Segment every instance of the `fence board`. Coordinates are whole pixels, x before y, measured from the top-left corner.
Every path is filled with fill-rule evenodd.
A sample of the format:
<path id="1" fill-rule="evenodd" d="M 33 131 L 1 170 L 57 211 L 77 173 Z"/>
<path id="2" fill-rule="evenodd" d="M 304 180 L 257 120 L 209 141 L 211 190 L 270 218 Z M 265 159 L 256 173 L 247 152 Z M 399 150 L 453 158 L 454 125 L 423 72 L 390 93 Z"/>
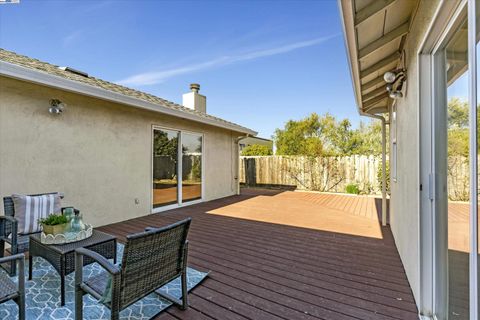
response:
<path id="1" fill-rule="evenodd" d="M 376 192 L 380 192 L 380 187 L 377 180 L 378 169 L 381 163 L 381 158 L 373 156 L 363 156 L 353 155 L 346 157 L 314 157 L 292 156 L 275 156 L 241 157 L 240 176 L 240 182 L 249 186 L 267 185 L 280 186 L 294 186 L 298 189 L 337 192 L 344 192 L 347 185 L 353 183 L 357 183 L 362 189 L 366 188 L 370 191 Z"/>
<path id="2" fill-rule="evenodd" d="M 357 184 L 362 191 L 367 194 L 381 194 L 381 184 L 378 178 L 379 170 L 381 170 L 381 156 L 368 155 L 350 155 L 352 156 L 334 157 L 275 156 L 240 157 L 240 182 L 249 186 L 279 186 L 295 188 L 302 190 L 311 190 L 329 192 L 345 192 L 346 186 L 350 184 Z M 468 201 L 469 179 L 469 172 L 468 159 L 460 156 L 449 157 L 448 164 L 448 191 L 450 200 Z"/>

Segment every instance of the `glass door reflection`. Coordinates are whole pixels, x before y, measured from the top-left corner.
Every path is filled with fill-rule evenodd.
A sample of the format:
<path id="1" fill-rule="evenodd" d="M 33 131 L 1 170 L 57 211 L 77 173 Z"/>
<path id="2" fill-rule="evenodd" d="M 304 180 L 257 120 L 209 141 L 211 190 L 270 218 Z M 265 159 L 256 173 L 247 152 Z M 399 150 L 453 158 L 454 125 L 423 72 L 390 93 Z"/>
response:
<path id="1" fill-rule="evenodd" d="M 187 133 L 182 133 L 182 202 L 186 202 L 201 199 L 202 197 L 202 136 L 197 134 Z"/>
<path id="2" fill-rule="evenodd" d="M 153 150 L 153 208 L 161 207 L 178 203 L 178 151 L 179 131 L 168 130 L 164 129 L 154 129 Z"/>
<path id="3" fill-rule="evenodd" d="M 467 38 L 467 21 L 465 20 L 457 29 L 452 36 L 445 49 L 445 65 L 447 85 L 447 155 L 448 225 L 448 268 L 449 290 L 449 319 L 469 319 L 469 256 L 470 248 L 469 181 L 470 177 L 469 148 L 469 114 L 468 91 L 468 62 L 467 55 L 468 51 Z"/>

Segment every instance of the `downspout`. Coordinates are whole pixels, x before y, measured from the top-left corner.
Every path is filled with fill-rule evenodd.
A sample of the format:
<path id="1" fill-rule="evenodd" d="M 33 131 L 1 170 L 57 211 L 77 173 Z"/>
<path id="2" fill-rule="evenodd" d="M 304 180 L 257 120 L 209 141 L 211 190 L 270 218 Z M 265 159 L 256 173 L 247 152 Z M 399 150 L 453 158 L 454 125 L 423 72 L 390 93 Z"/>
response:
<path id="1" fill-rule="evenodd" d="M 238 137 L 234 139 L 237 150 L 236 154 L 236 175 L 235 173 L 234 178 L 236 181 L 236 195 L 240 195 L 240 183 L 239 179 L 240 169 L 240 150 L 239 141 L 245 138 L 252 136 L 253 135 L 247 134 L 243 136 L 238 136 Z"/>
<path id="2" fill-rule="evenodd" d="M 379 115 L 374 115 L 362 112 L 361 111 L 361 115 L 376 119 L 381 120 L 382 124 L 382 226 L 387 226 L 387 201 L 386 196 L 387 198 L 386 183 L 386 121 L 384 117 Z"/>

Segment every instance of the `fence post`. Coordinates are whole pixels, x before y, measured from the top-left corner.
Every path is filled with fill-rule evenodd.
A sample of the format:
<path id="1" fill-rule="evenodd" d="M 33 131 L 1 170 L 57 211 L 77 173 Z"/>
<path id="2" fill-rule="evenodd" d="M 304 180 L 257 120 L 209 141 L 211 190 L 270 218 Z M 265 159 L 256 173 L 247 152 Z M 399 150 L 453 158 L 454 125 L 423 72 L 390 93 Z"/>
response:
<path id="1" fill-rule="evenodd" d="M 252 187 L 256 185 L 256 165 L 255 158 L 244 158 L 245 170 L 245 182 L 246 186 Z"/>

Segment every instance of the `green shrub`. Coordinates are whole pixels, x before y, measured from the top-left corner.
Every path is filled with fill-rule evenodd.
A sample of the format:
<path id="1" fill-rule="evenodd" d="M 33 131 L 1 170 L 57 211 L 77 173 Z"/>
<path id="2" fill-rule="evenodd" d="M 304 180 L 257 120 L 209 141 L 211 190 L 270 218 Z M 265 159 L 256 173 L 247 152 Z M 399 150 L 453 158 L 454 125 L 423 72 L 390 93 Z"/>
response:
<path id="1" fill-rule="evenodd" d="M 389 161 L 387 161 L 386 164 L 386 189 L 387 193 L 390 193 L 390 170 Z M 379 185 L 380 191 L 382 191 L 382 179 L 383 181 L 382 175 L 383 167 L 381 161 L 378 166 L 377 177 L 377 181 Z"/>
<path id="2" fill-rule="evenodd" d="M 346 186 L 346 193 L 351 194 L 358 194 L 356 195 L 360 194 L 360 190 L 358 185 L 356 184 L 350 184 Z"/>
<path id="3" fill-rule="evenodd" d="M 252 145 L 247 146 L 242 150 L 241 155 L 244 156 L 268 156 L 273 154 L 272 148 L 270 147 L 271 146 L 254 144 Z"/>
<path id="4" fill-rule="evenodd" d="M 55 225 L 64 224 L 68 222 L 67 218 L 64 215 L 60 214 L 50 214 L 45 218 L 39 219 L 39 223 L 43 225 L 47 225 L 51 226 Z"/>

